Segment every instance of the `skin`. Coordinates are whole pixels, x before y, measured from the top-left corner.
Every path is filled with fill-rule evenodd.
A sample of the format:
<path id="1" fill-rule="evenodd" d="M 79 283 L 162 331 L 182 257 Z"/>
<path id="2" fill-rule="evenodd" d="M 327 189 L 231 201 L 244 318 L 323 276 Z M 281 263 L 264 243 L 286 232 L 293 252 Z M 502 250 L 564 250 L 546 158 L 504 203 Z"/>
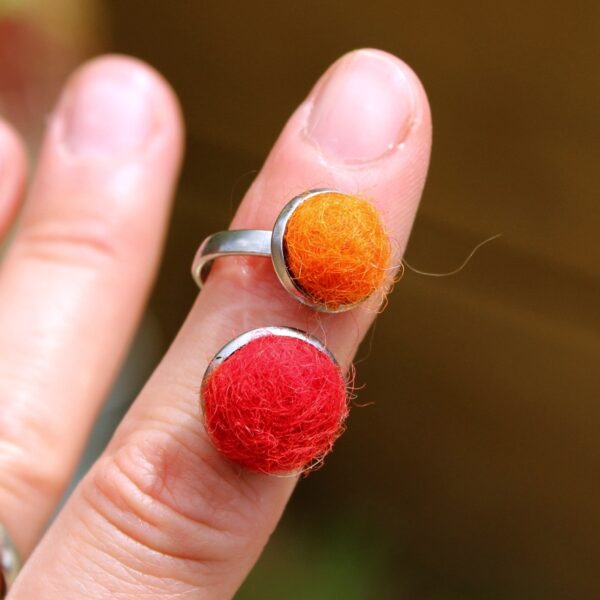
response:
<path id="1" fill-rule="evenodd" d="M 166 82 L 148 66 L 127 57 L 107 56 L 84 65 L 71 77 L 49 121 L 43 148 L 29 190 L 23 191 L 27 168 L 21 143 L 9 125 L 0 121 L 0 234 L 8 229 L 23 197 L 22 218 L 0 266 L 0 517 L 27 562 L 10 593 L 10 599 L 135 598 L 231 598 L 253 566 L 281 516 L 297 480 L 247 472 L 222 458 L 208 441 L 200 419 L 198 392 L 204 371 L 213 354 L 232 337 L 256 326 L 285 325 L 304 329 L 322 339 L 346 369 L 378 310 L 381 295 L 348 313 L 322 316 L 300 305 L 280 287 L 268 260 L 236 258 L 219 261 L 172 345 L 114 435 L 113 440 L 45 534 L 44 529 L 72 473 L 96 415 L 134 332 L 155 274 L 182 154 L 183 126 L 176 98 Z M 313 187 L 329 187 L 365 195 L 378 207 L 397 249 L 397 264 L 406 244 L 423 187 L 429 158 L 431 131 L 429 108 L 423 88 L 410 68 L 389 53 L 363 49 L 344 56 L 329 69 L 291 117 L 236 213 L 231 228 L 271 228 L 280 209 L 293 195 Z"/>

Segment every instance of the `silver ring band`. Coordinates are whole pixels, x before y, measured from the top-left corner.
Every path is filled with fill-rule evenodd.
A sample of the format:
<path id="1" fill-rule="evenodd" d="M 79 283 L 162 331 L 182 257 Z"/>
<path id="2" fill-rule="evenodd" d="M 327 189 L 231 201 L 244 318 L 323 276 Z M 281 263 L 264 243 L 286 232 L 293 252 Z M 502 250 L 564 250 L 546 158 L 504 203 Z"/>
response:
<path id="1" fill-rule="evenodd" d="M 18 553 L 12 541 L 8 535 L 4 526 L 0 524 L 0 599 L 4 598 L 17 576 L 21 565 Z"/>
<path id="2" fill-rule="evenodd" d="M 208 275 L 211 263 L 217 258 L 225 256 L 240 255 L 260 256 L 267 257 L 271 256 L 271 244 L 272 232 L 264 230 L 234 230 L 218 232 L 205 239 L 197 252 L 192 269 L 192 276 L 201 289 Z"/>
<path id="3" fill-rule="evenodd" d="M 212 262 L 217 258 L 236 255 L 271 257 L 274 269 L 281 283 L 290 294 L 304 304 L 318 311 L 325 312 L 342 312 L 351 308 L 355 305 L 344 305 L 337 309 L 328 308 L 311 300 L 307 295 L 296 283 L 286 264 L 284 241 L 284 237 L 287 224 L 293 212 L 301 203 L 314 196 L 325 193 L 340 193 L 335 190 L 325 188 L 308 191 L 295 197 L 283 208 L 276 221 L 272 232 L 264 230 L 232 230 L 215 233 L 204 240 L 197 252 L 192 265 L 192 275 L 200 289 L 205 282 Z"/>

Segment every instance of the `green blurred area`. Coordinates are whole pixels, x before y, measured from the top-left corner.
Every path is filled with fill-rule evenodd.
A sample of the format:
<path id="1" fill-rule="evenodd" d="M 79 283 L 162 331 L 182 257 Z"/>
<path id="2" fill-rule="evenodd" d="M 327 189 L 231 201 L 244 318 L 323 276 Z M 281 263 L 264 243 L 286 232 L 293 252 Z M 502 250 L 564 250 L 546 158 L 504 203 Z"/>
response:
<path id="1" fill-rule="evenodd" d="M 397 598 L 399 590 L 392 583 L 390 557 L 390 544 L 383 532 L 374 531 L 367 521 L 359 522 L 360 515 L 349 513 L 346 518 L 336 515 L 319 526 L 304 519 L 294 523 L 290 518 L 271 541 L 259 564 L 246 582 L 238 596 L 241 600 L 253 600 L 266 597 L 268 591 L 269 597 L 276 598 L 327 600 L 334 598 L 343 598 L 349 600 L 362 600 L 368 598 Z"/>

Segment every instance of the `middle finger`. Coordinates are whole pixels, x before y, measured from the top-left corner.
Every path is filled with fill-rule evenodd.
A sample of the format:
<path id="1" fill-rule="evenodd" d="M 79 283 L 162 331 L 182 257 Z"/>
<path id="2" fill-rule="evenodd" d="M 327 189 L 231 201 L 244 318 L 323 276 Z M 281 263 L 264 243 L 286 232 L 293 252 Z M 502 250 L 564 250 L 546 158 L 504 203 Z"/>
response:
<path id="1" fill-rule="evenodd" d="M 106 57 L 87 64 L 70 80 L 51 119 L 30 193 L 15 238 L 3 260 L 0 278 L 0 517 L 23 555 L 31 551 L 70 478 L 92 423 L 139 318 L 156 266 L 181 152 L 181 129 L 178 108 L 171 92 L 158 75 L 138 61 L 121 57 Z"/>

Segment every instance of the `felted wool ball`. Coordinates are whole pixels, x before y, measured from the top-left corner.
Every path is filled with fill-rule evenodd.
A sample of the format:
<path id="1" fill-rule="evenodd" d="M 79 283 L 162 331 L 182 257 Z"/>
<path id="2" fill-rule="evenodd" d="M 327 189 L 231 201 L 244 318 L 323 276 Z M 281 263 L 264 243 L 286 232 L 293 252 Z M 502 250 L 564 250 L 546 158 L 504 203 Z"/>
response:
<path id="1" fill-rule="evenodd" d="M 288 220 L 284 236 L 284 250 L 288 270 L 296 285 L 315 302 L 334 310 L 363 301 L 379 288 L 390 275 L 390 264 L 391 250 L 390 243 L 377 210 L 369 201 L 359 197 L 333 192 L 326 192 L 308 198 L 297 207 Z"/>
<path id="2" fill-rule="evenodd" d="M 251 470 L 267 473 L 289 473 L 303 471 L 314 467 L 332 448 L 334 442 L 343 431 L 348 409 L 345 380 L 338 366 L 329 355 L 307 341 L 293 337 L 268 334 L 251 340 L 227 357 L 207 375 L 202 387 L 202 397 L 206 430 L 216 448 L 227 458 Z"/>

